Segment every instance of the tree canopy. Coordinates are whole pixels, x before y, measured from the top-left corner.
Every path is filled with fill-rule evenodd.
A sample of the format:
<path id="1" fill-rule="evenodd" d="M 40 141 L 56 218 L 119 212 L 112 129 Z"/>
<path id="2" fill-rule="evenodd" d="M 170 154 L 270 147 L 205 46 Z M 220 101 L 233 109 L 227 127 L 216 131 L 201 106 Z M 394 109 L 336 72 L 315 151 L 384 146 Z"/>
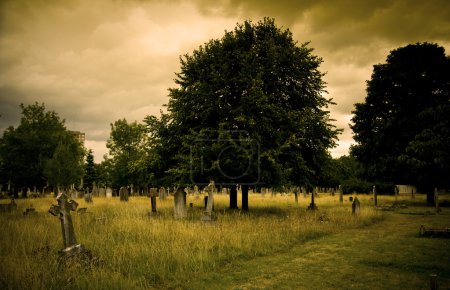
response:
<path id="1" fill-rule="evenodd" d="M 53 111 L 47 111 L 44 104 L 35 103 L 27 106 L 21 104 L 22 116 L 20 123 L 17 128 L 11 127 L 6 129 L 0 141 L 0 158 L 6 181 L 10 181 L 14 185 L 17 191 L 20 187 L 34 187 L 41 188 L 45 186 L 49 183 L 56 186 L 57 184 L 64 185 L 71 183 L 79 182 L 81 178 L 81 171 L 78 167 L 82 166 L 81 161 L 84 154 L 80 144 L 75 139 L 65 128 L 64 121 L 60 119 L 57 113 Z M 67 166 L 71 167 L 74 174 L 67 174 Z M 59 175 L 56 171 L 60 171 Z M 65 154 L 65 157 L 60 154 Z"/>
<path id="2" fill-rule="evenodd" d="M 305 185 L 315 184 L 320 174 L 322 160 L 328 158 L 327 149 L 334 146 L 339 130 L 330 124 L 329 113 L 326 109 L 332 102 L 324 97 L 325 85 L 319 67 L 322 60 L 312 54 L 313 49 L 308 47 L 308 43 L 299 45 L 293 40 L 291 31 L 276 27 L 274 20 L 267 18 L 255 24 L 249 21 L 240 24 L 232 31 L 227 33 L 220 39 L 213 40 L 180 58 L 181 70 L 176 76 L 176 87 L 170 89 L 168 111 L 160 120 L 149 116 L 146 121 L 151 136 L 157 141 L 152 145 L 160 161 L 153 168 L 169 173 L 174 183 L 208 183 L 211 178 L 218 184 L 254 184 L 277 185 L 289 183 Z"/>
<path id="3" fill-rule="evenodd" d="M 414 184 L 425 187 L 449 186 L 450 166 L 450 59 L 445 54 L 444 48 L 436 44 L 424 43 L 418 43 L 393 50 L 387 57 L 386 63 L 375 65 L 373 71 L 371 79 L 367 83 L 367 95 L 364 102 L 355 105 L 352 129 L 354 133 L 354 138 L 357 143 L 352 149 L 352 153 L 364 165 L 366 177 L 373 180 L 404 184 Z"/>

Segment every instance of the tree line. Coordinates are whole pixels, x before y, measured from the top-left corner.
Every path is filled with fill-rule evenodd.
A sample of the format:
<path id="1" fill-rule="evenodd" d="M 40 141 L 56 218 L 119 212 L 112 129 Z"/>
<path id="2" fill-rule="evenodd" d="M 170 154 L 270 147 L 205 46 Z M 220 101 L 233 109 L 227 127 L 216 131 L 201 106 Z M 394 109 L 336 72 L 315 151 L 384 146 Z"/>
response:
<path id="1" fill-rule="evenodd" d="M 239 24 L 220 39 L 211 40 L 189 54 L 180 57 L 180 72 L 176 73 L 175 86 L 169 89 L 169 100 L 166 113 L 161 112 L 160 118 L 149 115 L 140 123 L 120 119 L 111 124 L 111 131 L 107 146 L 110 154 L 99 164 L 94 164 L 92 151 L 83 151 L 64 127 L 64 123 L 54 111 L 46 112 L 44 104 L 21 105 L 23 118 L 17 128 L 10 127 L 4 133 L 0 143 L 1 183 L 12 182 L 16 187 L 31 186 L 57 186 L 65 187 L 85 181 L 83 186 L 91 188 L 94 182 L 114 187 L 133 185 L 137 188 L 168 186 L 206 185 L 212 180 L 231 189 L 231 196 L 236 195 L 236 185 L 240 185 L 245 196 L 249 187 L 296 188 L 302 187 L 311 190 L 313 186 L 334 187 L 342 183 L 355 190 L 369 191 L 370 185 L 415 184 L 427 191 L 433 186 L 448 187 L 450 133 L 449 109 L 450 61 L 443 48 L 436 44 L 420 43 L 399 48 L 389 54 L 385 64 L 375 64 L 371 80 L 367 81 L 367 95 L 363 103 L 356 104 L 351 126 L 356 144 L 351 149 L 350 155 L 336 159 L 330 158 L 329 149 L 334 147 L 342 130 L 334 127 L 328 108 L 334 104 L 331 98 L 327 98 L 323 76 L 319 69 L 322 59 L 314 55 L 309 43 L 299 44 L 294 41 L 290 30 L 277 27 L 274 20 L 267 18 L 255 24 L 250 21 Z"/>

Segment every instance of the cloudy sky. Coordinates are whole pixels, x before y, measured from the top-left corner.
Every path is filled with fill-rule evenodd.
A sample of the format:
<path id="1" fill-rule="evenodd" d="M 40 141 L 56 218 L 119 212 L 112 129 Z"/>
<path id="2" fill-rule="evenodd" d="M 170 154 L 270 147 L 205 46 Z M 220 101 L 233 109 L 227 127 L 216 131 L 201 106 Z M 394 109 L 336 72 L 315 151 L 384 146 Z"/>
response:
<path id="1" fill-rule="evenodd" d="M 391 50 L 410 43 L 435 42 L 446 48 L 446 52 L 450 55 L 450 0 L 394 0 L 362 1 L 340 0 L 331 1 L 321 0 L 292 1 L 286 0 L 218 0 L 214 1 L 202 0 L 94 0 L 1 0 L 0 8 L 0 134 L 10 125 L 17 126 L 21 117 L 19 104 L 45 103 L 47 109 L 55 110 L 66 122 L 68 129 L 86 132 L 86 147 L 93 149 L 96 161 L 100 162 L 107 151 L 105 144 L 109 136 L 111 123 L 121 118 L 141 122 L 146 115 L 158 115 L 163 104 L 168 102 L 167 89 L 174 86 L 174 74 L 179 71 L 179 56 L 192 51 L 211 39 L 218 38 L 244 20 L 260 21 L 265 16 L 275 18 L 277 24 L 291 30 L 298 43 L 310 42 L 315 54 L 323 58 L 322 71 L 326 73 L 327 91 L 337 104 L 331 108 L 331 115 L 345 132 L 340 136 L 339 146 L 331 151 L 334 157 L 346 154 L 352 141 L 352 133 L 348 126 L 354 103 L 363 101 L 365 96 L 365 83 L 370 77 L 373 65 L 384 61 Z"/>

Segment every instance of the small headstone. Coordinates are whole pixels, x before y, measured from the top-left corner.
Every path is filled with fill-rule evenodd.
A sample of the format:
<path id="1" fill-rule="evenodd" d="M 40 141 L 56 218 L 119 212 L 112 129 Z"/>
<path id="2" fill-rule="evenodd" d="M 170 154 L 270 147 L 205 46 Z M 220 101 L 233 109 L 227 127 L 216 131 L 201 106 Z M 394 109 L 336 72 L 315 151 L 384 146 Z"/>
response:
<path id="1" fill-rule="evenodd" d="M 87 208 L 79 208 L 77 211 L 78 214 L 83 214 L 87 213 Z"/>
<path id="2" fill-rule="evenodd" d="M 106 189 L 104 187 L 100 187 L 98 191 L 99 191 L 98 195 L 100 196 L 98 197 L 106 197 Z"/>
<path id="3" fill-rule="evenodd" d="M 129 199 L 129 193 L 127 188 L 125 187 L 121 187 L 119 191 L 120 201 L 128 201 Z"/>
<path id="4" fill-rule="evenodd" d="M 93 201 L 92 195 L 91 193 L 87 193 L 84 195 L 84 199 L 86 203 L 92 203 Z"/>
<path id="5" fill-rule="evenodd" d="M 352 204 L 352 214 L 357 215 L 359 215 L 360 211 L 360 203 L 357 197 L 355 197 Z"/>
<path id="6" fill-rule="evenodd" d="M 167 196 L 166 189 L 163 187 L 162 186 L 159 190 L 159 192 L 158 192 L 160 200 L 165 200 Z"/>
<path id="7" fill-rule="evenodd" d="M 107 198 L 112 198 L 112 189 L 109 187 L 106 188 L 106 193 L 105 193 Z"/>
<path id="8" fill-rule="evenodd" d="M 37 214 L 37 211 L 34 209 L 36 208 L 34 208 L 30 206 L 31 207 L 26 208 L 25 212 L 23 212 L 23 214 L 24 216 L 35 215 Z"/>

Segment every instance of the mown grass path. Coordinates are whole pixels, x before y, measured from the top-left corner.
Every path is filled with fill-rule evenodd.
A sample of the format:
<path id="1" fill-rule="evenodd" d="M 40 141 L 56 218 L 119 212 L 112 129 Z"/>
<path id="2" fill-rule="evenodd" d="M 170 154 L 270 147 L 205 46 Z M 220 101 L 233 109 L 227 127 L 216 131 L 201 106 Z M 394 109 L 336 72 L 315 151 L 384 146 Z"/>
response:
<path id="1" fill-rule="evenodd" d="M 450 226 L 450 209 L 446 208 L 440 215 L 426 214 L 431 208 L 409 208 L 394 212 L 387 212 L 385 218 L 382 222 L 362 228 L 347 230 L 298 245 L 274 255 L 254 258 L 250 260 L 228 265 L 218 272 L 207 273 L 202 277 L 197 277 L 186 284 L 184 288 L 193 289 L 429 289 L 429 276 L 432 272 L 438 275 L 439 289 L 450 289 L 450 239 L 420 238 L 418 234 L 420 225 L 445 228 Z"/>

